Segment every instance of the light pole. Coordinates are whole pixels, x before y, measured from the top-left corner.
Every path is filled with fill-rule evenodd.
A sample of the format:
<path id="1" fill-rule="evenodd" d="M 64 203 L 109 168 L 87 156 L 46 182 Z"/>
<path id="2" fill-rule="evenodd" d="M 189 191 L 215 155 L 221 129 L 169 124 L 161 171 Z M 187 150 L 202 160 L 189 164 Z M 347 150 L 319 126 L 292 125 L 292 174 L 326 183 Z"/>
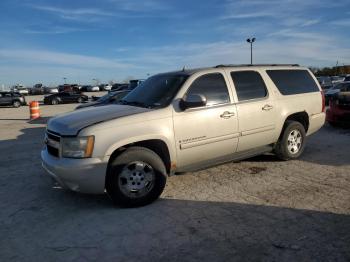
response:
<path id="1" fill-rule="evenodd" d="M 255 42 L 256 38 L 249 38 L 246 40 L 249 44 L 250 43 L 251 58 L 251 66 L 253 63 L 253 43 Z"/>
<path id="2" fill-rule="evenodd" d="M 64 84 L 66 84 L 66 79 L 68 78 L 64 77 L 63 76 Z"/>

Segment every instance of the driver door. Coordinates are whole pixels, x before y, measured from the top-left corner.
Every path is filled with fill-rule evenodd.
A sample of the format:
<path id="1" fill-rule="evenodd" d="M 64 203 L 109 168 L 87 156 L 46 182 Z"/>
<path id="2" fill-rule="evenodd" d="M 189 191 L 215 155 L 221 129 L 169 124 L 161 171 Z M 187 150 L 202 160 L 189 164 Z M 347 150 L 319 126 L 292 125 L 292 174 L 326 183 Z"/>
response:
<path id="1" fill-rule="evenodd" d="M 179 110 L 175 110 L 173 119 L 174 123 L 175 138 L 177 155 L 177 169 L 187 171 L 199 167 L 203 167 L 207 164 L 210 165 L 216 162 L 221 162 L 231 158 L 237 147 L 239 134 L 238 129 L 238 123 L 236 106 L 232 103 L 230 93 L 226 83 L 225 76 L 221 73 L 217 72 L 202 75 L 196 78 L 191 84 L 186 93 L 185 97 L 190 94 L 197 94 L 205 96 L 207 100 L 206 106 L 195 108 L 189 108 L 183 111 Z"/>

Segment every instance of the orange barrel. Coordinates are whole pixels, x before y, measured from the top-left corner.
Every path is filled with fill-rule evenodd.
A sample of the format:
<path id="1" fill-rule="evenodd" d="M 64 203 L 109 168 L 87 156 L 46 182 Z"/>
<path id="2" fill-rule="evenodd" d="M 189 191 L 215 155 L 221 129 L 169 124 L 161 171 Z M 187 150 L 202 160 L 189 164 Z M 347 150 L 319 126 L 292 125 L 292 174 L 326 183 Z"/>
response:
<path id="1" fill-rule="evenodd" d="M 32 101 L 32 103 L 31 101 L 29 105 L 30 113 L 30 118 L 31 120 L 36 119 L 40 117 L 40 113 L 39 102 L 37 101 Z"/>

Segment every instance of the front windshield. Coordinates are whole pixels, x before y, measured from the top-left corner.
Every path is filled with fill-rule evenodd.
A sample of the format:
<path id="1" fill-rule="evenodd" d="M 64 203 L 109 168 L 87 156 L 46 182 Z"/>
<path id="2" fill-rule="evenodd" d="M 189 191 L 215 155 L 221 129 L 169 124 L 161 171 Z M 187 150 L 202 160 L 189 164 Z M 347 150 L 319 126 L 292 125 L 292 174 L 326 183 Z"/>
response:
<path id="1" fill-rule="evenodd" d="M 119 102 L 122 104 L 126 104 L 136 106 L 152 108 L 157 107 L 164 107 L 170 104 L 171 101 L 177 93 L 180 88 L 189 76 L 182 74 L 174 75 L 176 74 L 162 74 L 160 75 L 156 75 L 149 78 L 141 85 L 137 87 L 122 100 Z"/>

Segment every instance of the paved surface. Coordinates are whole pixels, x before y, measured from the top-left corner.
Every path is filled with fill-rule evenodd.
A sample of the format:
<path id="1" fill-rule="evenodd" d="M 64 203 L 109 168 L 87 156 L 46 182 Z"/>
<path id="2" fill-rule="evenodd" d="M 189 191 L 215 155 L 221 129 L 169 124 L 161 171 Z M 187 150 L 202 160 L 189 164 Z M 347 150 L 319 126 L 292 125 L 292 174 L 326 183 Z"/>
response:
<path id="1" fill-rule="evenodd" d="M 0 108 L 0 257 L 0 261 L 90 261 L 98 260 L 117 261 L 344 261 L 350 261 L 350 130 L 333 129 L 327 126 L 309 139 L 306 151 L 299 161 L 279 162 L 273 155 L 266 155 L 236 163 L 230 163 L 202 171 L 171 177 L 160 200 L 151 205 L 135 209 L 123 209 L 113 206 L 107 196 L 91 196 L 74 193 L 55 188 L 41 167 L 39 155 L 47 118 L 62 112 L 71 111 L 77 105 L 59 105 L 55 106 L 41 106 L 43 120 L 28 122 L 29 108 Z"/>

